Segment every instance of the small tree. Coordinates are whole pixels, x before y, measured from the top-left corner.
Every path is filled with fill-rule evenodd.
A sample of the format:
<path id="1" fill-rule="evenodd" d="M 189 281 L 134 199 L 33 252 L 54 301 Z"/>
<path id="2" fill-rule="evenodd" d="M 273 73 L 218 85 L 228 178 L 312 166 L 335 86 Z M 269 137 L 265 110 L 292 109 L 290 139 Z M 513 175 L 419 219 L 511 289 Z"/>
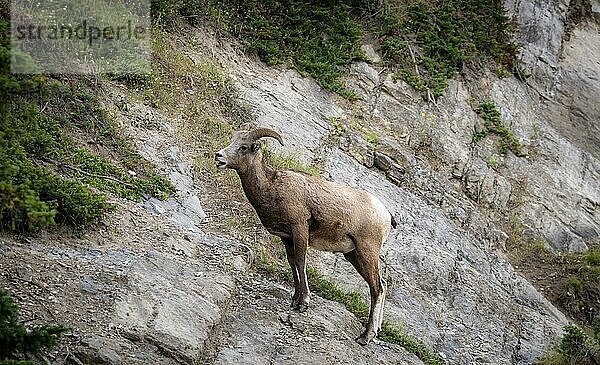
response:
<path id="1" fill-rule="evenodd" d="M 551 353 L 547 354 L 538 361 L 538 365 L 600 365 L 600 343 L 598 340 L 600 337 L 600 321 L 596 319 L 594 325 L 594 337 L 590 336 L 577 326 L 571 325 L 564 327 L 563 331 L 563 335 L 560 342 Z"/>
<path id="2" fill-rule="evenodd" d="M 0 365 L 15 364 L 23 365 L 32 363 L 28 361 L 13 361 L 19 358 L 26 358 L 32 355 L 38 355 L 44 349 L 49 349 L 56 345 L 59 336 L 69 329 L 62 326 L 57 326 L 45 325 L 28 330 L 22 324 L 18 322 L 18 314 L 19 308 L 12 300 L 6 291 L 0 291 Z"/>

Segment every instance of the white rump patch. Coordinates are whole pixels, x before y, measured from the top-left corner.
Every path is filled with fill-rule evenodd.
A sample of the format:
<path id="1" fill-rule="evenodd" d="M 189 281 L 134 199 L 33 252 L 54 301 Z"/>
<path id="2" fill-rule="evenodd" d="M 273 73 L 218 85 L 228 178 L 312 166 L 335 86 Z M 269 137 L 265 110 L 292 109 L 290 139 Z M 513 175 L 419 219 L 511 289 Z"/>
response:
<path id="1" fill-rule="evenodd" d="M 375 209 L 382 222 L 389 223 L 391 222 L 391 215 L 383 203 L 375 196 L 371 194 L 369 194 L 370 196 L 372 205 Z"/>

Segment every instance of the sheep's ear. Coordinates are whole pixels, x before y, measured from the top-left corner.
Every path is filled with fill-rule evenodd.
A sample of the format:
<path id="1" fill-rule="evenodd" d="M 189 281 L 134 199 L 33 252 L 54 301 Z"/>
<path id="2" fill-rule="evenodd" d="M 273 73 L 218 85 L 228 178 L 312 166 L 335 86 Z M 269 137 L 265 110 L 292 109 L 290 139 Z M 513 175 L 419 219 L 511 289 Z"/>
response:
<path id="1" fill-rule="evenodd" d="M 251 147 L 251 151 L 254 152 L 258 151 L 261 147 L 261 142 L 259 141 L 254 141 L 256 142 L 252 143 Z"/>
<path id="2" fill-rule="evenodd" d="M 253 125 L 250 123 L 245 123 L 240 126 L 239 130 L 248 131 L 249 131 L 253 129 Z"/>

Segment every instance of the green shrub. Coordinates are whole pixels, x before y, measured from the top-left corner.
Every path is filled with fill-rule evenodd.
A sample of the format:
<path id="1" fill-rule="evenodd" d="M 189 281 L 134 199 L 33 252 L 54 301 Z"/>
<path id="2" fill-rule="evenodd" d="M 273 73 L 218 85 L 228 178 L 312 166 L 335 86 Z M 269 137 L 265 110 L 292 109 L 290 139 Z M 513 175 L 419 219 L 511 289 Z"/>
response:
<path id="1" fill-rule="evenodd" d="M 98 220 L 103 214 L 111 208 L 102 192 L 90 190 L 90 185 L 101 191 L 109 191 L 126 198 L 138 200 L 145 194 L 165 198 L 174 188 L 165 180 L 152 172 L 152 168 L 131 149 L 102 108 L 96 97 L 84 88 L 85 78 L 68 80 L 71 86 L 36 75 L 11 75 L 8 62 L 10 50 L 9 40 L 5 33 L 0 32 L 0 96 L 4 102 L 0 106 L 0 230 L 11 231 L 32 231 L 58 224 L 66 224 L 80 228 L 86 227 Z M 136 167 L 139 175 L 131 176 L 125 170 L 77 145 L 63 133 L 66 128 L 97 137 L 121 160 L 123 166 L 129 169 Z M 6 13 L 2 11 L 0 15 L 0 31 L 10 29 Z M 45 113 L 41 112 L 38 105 L 44 105 Z"/>
<path id="2" fill-rule="evenodd" d="M 343 80 L 344 72 L 339 68 L 356 60 L 365 59 L 361 50 L 362 24 L 352 15 L 353 7 L 370 7 L 370 1 L 358 1 L 348 2 L 337 0 L 327 2 L 291 0 L 243 1 L 239 0 L 224 2 L 212 0 L 182 0 L 175 2 L 155 0 L 152 2 L 154 18 L 173 21 L 178 15 L 194 23 L 199 19 L 210 19 L 240 39 L 243 45 L 269 65 L 287 64 L 295 68 L 299 73 L 311 75 L 322 87 L 348 98 L 355 98 L 354 94 L 346 88 Z"/>
<path id="3" fill-rule="evenodd" d="M 499 145 L 498 149 L 500 154 L 506 154 L 509 150 L 519 157 L 524 157 L 528 155 L 523 151 L 521 143 L 519 141 L 513 133 L 501 120 L 501 114 L 494 103 L 488 102 L 482 102 L 476 110 L 479 115 L 484 121 L 484 128 L 480 131 L 474 130 L 473 133 L 472 142 L 476 144 L 488 135 L 493 134 L 499 137 Z"/>
<path id="4" fill-rule="evenodd" d="M 597 247 L 592 247 L 587 252 L 581 253 L 563 255 L 557 259 L 557 265 L 563 266 L 566 274 L 561 284 L 558 299 L 560 304 L 568 314 L 584 325 L 589 326 L 595 326 L 598 322 L 594 322 L 600 314 L 600 305 L 597 300 L 600 296 L 600 263 L 598 259 L 600 256 L 600 252 Z"/>
<path id="5" fill-rule="evenodd" d="M 451 0 L 447 1 L 408 1 L 405 7 L 387 8 L 379 19 L 381 46 L 386 61 L 397 70 L 396 77 L 404 80 L 422 94 L 425 100 L 434 99 L 442 95 L 448 85 L 447 80 L 455 76 L 465 64 L 477 64 L 481 59 L 488 60 L 508 69 L 514 69 L 517 46 L 511 39 L 512 31 L 502 3 L 498 0 Z"/>
<path id="6" fill-rule="evenodd" d="M 270 65 L 284 64 L 288 63 L 302 74 L 309 74 L 324 88 L 348 98 L 355 98 L 354 94 L 346 89 L 342 79 L 344 74 L 339 67 L 364 58 L 360 49 L 362 33 L 361 23 L 352 16 L 351 9 L 345 2 L 340 0 L 327 2 L 290 0 L 280 1 L 268 0 L 270 1 L 233 1 L 229 11 L 232 15 L 229 24 L 241 24 L 238 35 L 248 49 L 258 54 L 263 61 Z"/>
<path id="7" fill-rule="evenodd" d="M 346 88 L 343 79 L 346 73 L 340 68 L 357 60 L 366 60 L 360 49 L 364 28 L 378 35 L 385 61 L 396 70 L 395 77 L 404 80 L 420 92 L 426 100 L 441 96 L 449 84 L 447 80 L 455 76 L 465 64 L 478 64 L 481 59 L 489 60 L 503 69 L 516 70 L 515 56 L 518 46 L 511 40 L 512 31 L 502 3 L 498 0 L 407 1 L 402 4 L 384 1 L 384 9 L 375 9 L 377 2 L 368 0 L 343 1 L 337 0 L 327 2 L 291 0 L 246 1 L 182 0 L 174 1 L 152 0 L 153 17 L 158 23 L 167 24 L 182 17 L 193 23 L 209 19 L 239 38 L 248 50 L 255 53 L 268 65 L 289 64 L 303 74 L 309 74 L 324 88 L 350 99 L 356 98 L 355 94 Z"/>
<path id="8" fill-rule="evenodd" d="M 42 116 L 32 107 L 25 103 L 0 107 L 0 192 L 0 228 L 12 231 L 34 230 L 47 227 L 59 222 L 80 226 L 87 226 L 97 219 L 109 207 L 104 197 L 90 191 L 76 181 L 64 179 L 44 167 L 34 165 L 30 157 L 57 156 L 62 140 L 61 132 L 57 125 Z"/>
<path id="9" fill-rule="evenodd" d="M 590 337 L 581 329 L 574 325 L 570 325 L 563 328 L 563 335 L 560 342 L 550 354 L 542 357 L 539 361 L 539 365 L 592 365 L 600 363 L 600 344 L 598 341 L 598 333 L 596 332 L 594 337 Z"/>
<path id="10" fill-rule="evenodd" d="M 29 329 L 25 328 L 22 324 L 18 322 L 18 307 L 5 291 L 0 290 L 0 364 L 21 363 L 19 364 L 32 363 L 23 361 L 17 362 L 17 359 L 27 358 L 33 355 L 39 355 L 44 350 L 48 350 L 55 346 L 60 335 L 69 330 L 65 327 L 61 326 L 46 325 Z"/>
<path id="11" fill-rule="evenodd" d="M 564 333 L 561 341 L 558 347 L 558 352 L 574 359 L 579 359 L 578 364 L 581 359 L 581 350 L 586 347 L 586 343 L 588 339 L 587 335 L 579 328 L 575 326 L 571 325 L 564 328 Z"/>

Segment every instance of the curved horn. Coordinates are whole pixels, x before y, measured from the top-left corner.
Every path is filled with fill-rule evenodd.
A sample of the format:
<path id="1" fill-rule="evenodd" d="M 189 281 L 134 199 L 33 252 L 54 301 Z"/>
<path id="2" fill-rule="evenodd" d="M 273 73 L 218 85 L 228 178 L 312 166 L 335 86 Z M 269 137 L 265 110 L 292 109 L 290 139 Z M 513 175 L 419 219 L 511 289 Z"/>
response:
<path id="1" fill-rule="evenodd" d="M 282 137 L 276 132 L 268 128 L 258 128 L 251 131 L 250 135 L 253 140 L 257 140 L 264 137 L 270 137 L 276 139 L 283 147 L 284 143 L 283 145 Z"/>

